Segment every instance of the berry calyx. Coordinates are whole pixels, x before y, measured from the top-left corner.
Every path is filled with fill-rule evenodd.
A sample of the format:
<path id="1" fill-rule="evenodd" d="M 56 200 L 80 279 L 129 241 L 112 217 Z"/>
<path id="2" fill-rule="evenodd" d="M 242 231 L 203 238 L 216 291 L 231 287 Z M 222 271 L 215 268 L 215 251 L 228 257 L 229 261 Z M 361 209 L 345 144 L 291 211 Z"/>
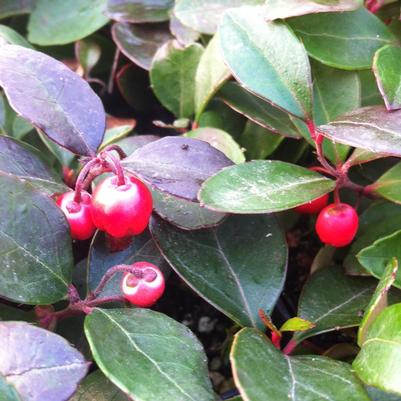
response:
<path id="1" fill-rule="evenodd" d="M 322 242 L 335 247 L 343 247 L 349 245 L 354 238 L 357 232 L 359 224 L 359 218 L 354 208 L 348 204 L 342 203 L 335 204 L 331 204 L 325 207 L 319 214 L 316 224 L 316 231 L 319 237 Z"/>
<path id="2" fill-rule="evenodd" d="M 75 192 L 71 191 L 63 194 L 58 197 L 56 203 L 64 213 L 69 224 L 70 228 L 71 238 L 78 240 L 85 240 L 91 238 L 96 229 L 91 216 L 91 195 L 83 191 L 81 193 L 81 199 L 79 203 L 74 200 Z"/>
<path id="3" fill-rule="evenodd" d="M 294 210 L 299 213 L 304 214 L 316 214 L 320 212 L 325 206 L 327 206 L 329 199 L 329 194 L 326 194 L 322 196 L 306 203 L 302 205 L 296 207 Z"/>
<path id="4" fill-rule="evenodd" d="M 151 307 L 162 295 L 165 288 L 165 280 L 163 274 L 157 266 L 147 262 L 137 262 L 132 265 L 134 269 L 134 273 L 125 273 L 121 284 L 121 288 L 125 298 L 134 305 L 140 307 Z"/>
<path id="5" fill-rule="evenodd" d="M 92 197 L 92 217 L 96 227 L 114 237 L 119 238 L 137 235 L 144 231 L 148 224 L 152 209 L 152 195 L 144 183 L 134 177 L 125 177 L 125 184 L 119 186 L 117 176 L 105 178 L 96 188 Z"/>

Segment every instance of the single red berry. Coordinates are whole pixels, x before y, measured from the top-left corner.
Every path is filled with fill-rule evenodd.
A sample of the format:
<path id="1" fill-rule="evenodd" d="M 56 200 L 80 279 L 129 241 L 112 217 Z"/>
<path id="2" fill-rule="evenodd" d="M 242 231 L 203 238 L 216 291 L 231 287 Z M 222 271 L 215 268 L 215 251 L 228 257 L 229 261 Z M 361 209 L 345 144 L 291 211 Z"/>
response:
<path id="1" fill-rule="evenodd" d="M 295 211 L 302 214 L 316 214 L 320 212 L 325 206 L 327 206 L 329 199 L 329 194 L 326 194 L 322 196 L 306 203 L 295 208 Z"/>
<path id="2" fill-rule="evenodd" d="M 165 288 L 165 280 L 163 274 L 157 266 L 147 262 L 137 262 L 132 265 L 135 269 L 135 273 L 125 273 L 122 281 L 121 288 L 125 298 L 131 303 L 140 307 L 151 307 L 162 295 Z"/>
<path id="3" fill-rule="evenodd" d="M 137 235 L 144 231 L 148 224 L 152 209 L 152 195 L 144 183 L 133 177 L 125 177 L 125 185 L 118 185 L 118 180 L 116 175 L 105 179 L 97 186 L 93 194 L 92 201 L 92 215 L 94 223 L 96 227 L 114 237 L 119 238 L 130 236 Z"/>
<path id="4" fill-rule="evenodd" d="M 354 208 L 348 204 L 342 203 L 330 204 L 321 211 L 317 219 L 316 226 L 316 230 L 319 237 L 322 242 L 335 247 L 343 247 L 349 245 L 354 238 L 357 232 L 359 224 L 359 218 Z"/>
<path id="5" fill-rule="evenodd" d="M 70 226 L 71 238 L 79 240 L 85 240 L 90 238 L 94 233 L 96 229 L 91 216 L 91 195 L 83 191 L 81 193 L 81 199 L 80 204 L 74 201 L 75 191 L 70 191 L 58 196 L 56 203 L 64 213 Z"/>

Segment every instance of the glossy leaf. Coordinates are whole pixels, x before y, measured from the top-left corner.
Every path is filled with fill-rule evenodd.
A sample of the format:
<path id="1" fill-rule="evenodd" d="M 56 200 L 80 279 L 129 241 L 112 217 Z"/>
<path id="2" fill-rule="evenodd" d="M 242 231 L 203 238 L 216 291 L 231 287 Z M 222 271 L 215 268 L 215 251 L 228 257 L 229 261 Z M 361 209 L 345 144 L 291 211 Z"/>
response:
<path id="1" fill-rule="evenodd" d="M 319 131 L 325 136 L 337 142 L 364 149 L 377 153 L 385 155 L 401 156 L 401 111 L 388 112 L 384 106 L 369 106 L 361 108 L 346 114 L 333 121 L 329 124 L 320 126 Z"/>
<path id="2" fill-rule="evenodd" d="M 0 136 L 0 174 L 9 174 L 23 181 L 27 181 L 36 188 L 45 192 L 51 195 L 56 192 L 64 192 L 67 188 L 60 180 L 51 174 L 47 166 L 40 160 L 38 151 L 28 145 L 8 137 Z"/>
<path id="3" fill-rule="evenodd" d="M 104 149 L 105 147 L 118 141 L 126 137 L 133 129 L 135 125 L 133 123 L 129 125 L 121 125 L 111 128 L 107 129 L 105 133 L 104 139 L 101 146 L 100 145 L 100 150 Z"/>
<path id="4" fill-rule="evenodd" d="M 107 0 L 107 8 L 106 13 L 111 19 L 122 22 L 143 23 L 164 21 L 169 19 L 169 13 L 174 3 L 174 0 L 111 0 Z"/>
<path id="5" fill-rule="evenodd" d="M 375 74 L 378 86 L 383 97 L 385 103 L 388 110 L 396 110 L 401 108 L 401 86 L 398 77 L 399 77 L 398 72 L 401 67 L 401 48 L 391 45 L 387 45 L 377 51 L 373 61 L 373 70 Z"/>
<path id="6" fill-rule="evenodd" d="M 362 384 L 353 374 L 349 365 L 345 363 L 318 356 L 300 356 L 292 357 L 286 356 L 276 349 L 264 334 L 254 329 L 246 328 L 236 334 L 230 354 L 230 358 L 232 363 L 234 380 L 242 396 L 246 400 L 259 401 L 296 400 L 309 401 L 325 400 L 338 401 L 370 401 L 365 389 Z"/>
<path id="7" fill-rule="evenodd" d="M 350 166 L 354 166 L 366 163 L 380 158 L 385 156 L 383 156 L 378 154 L 367 150 L 357 148 L 352 152 L 351 156 L 347 159 L 347 162 Z"/>
<path id="8" fill-rule="evenodd" d="M 363 0 L 326 0 L 322 1 L 306 0 L 266 0 L 266 13 L 265 13 L 267 20 L 284 19 L 291 17 L 299 16 L 307 14 L 350 11 L 357 9 L 363 5 Z"/>
<path id="9" fill-rule="evenodd" d="M 0 25 L 0 38 L 4 40 L 6 43 L 11 44 L 17 45 L 29 48 L 33 48 L 29 42 L 22 36 L 16 31 L 9 27 L 5 25 Z"/>
<path id="10" fill-rule="evenodd" d="M 151 310 L 139 308 L 135 309 L 96 309 L 85 319 L 85 332 L 95 359 L 105 375 L 116 385 L 134 399 L 145 401 L 164 401 L 169 399 L 187 401 L 214 401 L 214 394 L 207 374 L 206 357 L 201 344 L 187 327 L 160 313 Z M 115 355 L 125 355 L 123 359 L 116 358 Z"/>
<path id="11" fill-rule="evenodd" d="M 37 0 L 2 0 L 0 3 L 0 19 L 8 17 L 13 16 L 30 13 L 32 10 L 36 1 Z"/>
<path id="12" fill-rule="evenodd" d="M 80 380 L 86 375 L 88 364 L 80 353 L 70 346 L 66 340 L 51 332 L 23 322 L 0 322 L 0 398 L 5 401 L 14 400 L 40 400 L 57 401 L 69 399 L 74 392 Z M 9 398 L 8 394 L 4 392 L 4 383 L 14 389 L 13 393 L 19 395 L 15 398 Z"/>
<path id="13" fill-rule="evenodd" d="M 201 57 L 197 68 L 195 80 L 195 103 L 196 119 L 198 120 L 208 103 L 218 90 L 231 75 L 230 71 L 225 64 L 220 46 L 220 39 L 218 34 L 213 36 Z"/>
<path id="14" fill-rule="evenodd" d="M 120 390 L 109 381 L 106 376 L 105 377 L 99 369 L 86 377 L 80 385 L 77 391 L 70 401 L 127 401 L 127 395 Z"/>
<path id="15" fill-rule="evenodd" d="M 361 106 L 383 105 L 384 103 L 383 99 L 377 85 L 374 74 L 373 74 L 372 70 L 362 70 L 357 72 L 358 74 L 361 85 Z"/>
<path id="16" fill-rule="evenodd" d="M 89 253 L 87 279 L 88 277 L 87 289 L 90 291 L 95 289 L 103 276 L 109 268 L 119 264 L 132 264 L 136 262 L 145 260 L 156 265 L 165 273 L 168 271 L 162 266 L 163 258 L 152 239 L 147 231 L 137 237 L 124 249 L 120 251 L 114 251 L 109 249 L 108 241 L 105 237 L 104 233 L 98 231 L 92 241 Z M 108 283 L 102 292 L 102 296 L 109 296 L 122 295 L 121 288 L 122 273 L 116 273 Z"/>
<path id="17" fill-rule="evenodd" d="M 166 137 L 155 142 L 150 143 L 137 150 L 130 156 L 122 161 L 125 169 L 140 177 L 154 187 L 169 194 L 192 201 L 196 201 L 200 186 L 203 181 L 223 168 L 233 163 L 222 153 L 207 143 L 196 139 L 179 137 Z"/>
<path id="18" fill-rule="evenodd" d="M 107 23 L 108 19 L 104 14 L 106 4 L 106 0 L 81 0 L 77 2 L 70 3 L 63 0 L 36 0 L 34 8 L 30 16 L 28 27 L 28 40 L 33 43 L 44 46 L 55 45 L 59 45 L 73 42 L 86 37 L 99 29 Z"/>
<path id="19" fill-rule="evenodd" d="M 221 46 L 224 59 L 236 79 L 248 90 L 276 105 L 286 111 L 302 118 L 310 118 L 312 105 L 311 81 L 309 60 L 302 44 L 285 24 L 281 22 L 266 23 L 263 17 L 263 9 L 259 7 L 244 7 L 232 10 L 225 14 L 219 29 Z"/>
<path id="20" fill-rule="evenodd" d="M 377 387 L 384 391 L 388 391 L 401 395 L 401 385 L 398 374 L 400 361 L 399 356 L 401 352 L 401 304 L 397 304 L 389 307 L 382 311 L 367 331 L 365 339 L 360 352 L 354 361 L 352 366 L 362 381 L 369 385 Z"/>
<path id="21" fill-rule="evenodd" d="M 374 54 L 380 47 L 392 43 L 395 39 L 387 27 L 381 20 L 364 8 L 354 11 L 342 13 L 328 13 L 309 15 L 287 21 L 291 27 L 303 42 L 310 56 L 325 64 L 336 68 L 353 70 L 358 69 L 366 69 L 371 68 Z"/>
<path id="22" fill-rule="evenodd" d="M 315 327 L 315 324 L 307 320 L 298 317 L 294 317 L 287 320 L 280 328 L 280 332 L 292 332 L 305 331 L 311 329 Z"/>
<path id="23" fill-rule="evenodd" d="M 371 187 L 374 193 L 386 199 L 396 203 L 401 203 L 401 192 L 400 188 L 401 178 L 401 163 L 397 163 L 395 166 L 390 169 L 375 182 Z"/>
<path id="24" fill-rule="evenodd" d="M 202 140 L 207 142 L 214 147 L 219 150 L 235 163 L 239 164 L 244 162 L 245 158 L 243 152 L 239 146 L 230 135 L 223 131 L 215 128 L 199 128 L 185 134 L 186 137 Z"/>
<path id="25" fill-rule="evenodd" d="M 218 95 L 225 103 L 238 112 L 244 115 L 254 122 L 276 133 L 290 137 L 300 137 L 299 131 L 296 128 L 289 117 L 288 114 L 273 106 L 269 103 L 247 91 L 235 82 L 227 82 L 221 89 L 218 94 Z"/>
<path id="26" fill-rule="evenodd" d="M 366 309 L 358 331 L 358 345 L 361 347 L 365 341 L 366 334 L 370 327 L 373 322 L 383 309 L 387 308 L 388 302 L 387 295 L 396 278 L 397 271 L 399 266 L 397 258 L 393 258 L 388 264 L 373 295 L 369 304 Z"/>
<path id="27" fill-rule="evenodd" d="M 401 401 L 401 396 L 396 395 L 385 392 L 382 391 L 377 388 L 373 387 L 368 387 L 367 385 L 367 390 L 370 397 L 371 397 L 372 401 Z"/>
<path id="28" fill-rule="evenodd" d="M 300 299 L 298 309 L 298 316 L 314 323 L 315 327 L 303 333 L 296 333 L 297 343 L 309 337 L 326 332 L 359 325 L 362 319 L 364 309 L 368 304 L 374 291 L 375 286 L 375 282 L 367 278 L 360 278 L 348 277 L 337 267 L 331 266 L 322 269 L 313 274 L 305 286 Z"/>
<path id="29" fill-rule="evenodd" d="M 75 48 L 75 54 L 78 61 L 80 65 L 83 70 L 85 76 L 89 76 L 91 71 L 99 61 L 101 57 L 101 45 L 94 40 L 87 39 L 85 40 L 81 40 L 76 43 Z"/>
<path id="30" fill-rule="evenodd" d="M 225 11 L 231 8 L 246 5 L 254 5 L 263 4 L 264 0 L 181 0 L 176 3 L 174 12 L 177 17 L 183 24 L 192 28 L 202 33 L 209 34 L 214 34 L 221 19 Z"/>
<path id="31" fill-rule="evenodd" d="M 189 45 L 197 41 L 200 37 L 200 33 L 190 27 L 183 25 L 179 19 L 175 15 L 173 11 L 170 15 L 170 21 L 169 26 L 171 32 L 180 43 L 184 45 Z"/>
<path id="32" fill-rule="evenodd" d="M 392 261 L 393 257 L 397 258 L 397 260 L 401 260 L 401 252 L 400 247 L 401 235 L 401 231 L 395 231 L 397 232 L 379 239 L 369 246 L 361 250 L 357 255 L 358 260 L 364 268 L 374 276 L 378 278 L 382 278 L 389 263 Z M 401 288 L 401 272 L 399 272 L 394 284 L 396 287 Z"/>
<path id="33" fill-rule="evenodd" d="M 349 252 L 344 261 L 344 265 L 348 274 L 360 274 L 361 270 L 367 274 L 366 270 L 361 266 L 356 257 L 357 254 L 363 249 L 371 245 L 376 241 L 391 234 L 401 229 L 401 206 L 387 202 L 381 201 L 376 201 L 361 214 L 358 233 L 356 239 L 352 244 Z"/>
<path id="34" fill-rule="evenodd" d="M 20 303 L 37 304 L 51 304 L 61 299 L 67 294 L 67 287 L 70 283 L 73 263 L 72 257 L 71 240 L 69 233 L 69 228 L 63 213 L 50 198 L 36 191 L 30 184 L 0 173 L 0 185 L 2 189 L 0 193 L 0 248 L 2 272 L 0 279 L 0 295 Z"/>
<path id="35" fill-rule="evenodd" d="M 299 166 L 279 161 L 254 161 L 226 168 L 204 182 L 198 195 L 201 203 L 212 210 L 234 213 L 270 213 L 289 209 L 305 203 L 331 191 L 334 187 L 334 182 L 314 172 Z"/>
<path id="36" fill-rule="evenodd" d="M 150 26 L 146 25 L 136 25 L 120 23 L 115 23 L 112 27 L 112 35 L 114 41 L 122 53 L 134 63 L 146 70 L 149 70 L 151 66 L 152 60 L 158 49 L 170 39 L 173 38 L 165 25 Z"/>
<path id="37" fill-rule="evenodd" d="M 187 47 L 182 47 L 177 41 L 173 40 L 168 42 L 159 49 L 155 55 L 152 64 L 150 72 L 150 79 L 153 90 L 160 102 L 178 118 L 187 118 L 191 117 L 195 110 L 194 95 L 196 70 L 204 49 L 199 44 L 194 44 Z"/>
<path id="38" fill-rule="evenodd" d="M 174 227 L 158 219 L 153 219 L 151 223 L 151 232 L 163 254 L 174 269 L 195 291 L 209 302 L 236 322 L 244 326 L 264 327 L 258 316 L 259 309 L 271 311 L 282 289 L 285 277 L 287 258 L 287 246 L 282 232 L 274 216 L 232 216 L 217 227 L 195 232 L 187 232 Z"/>
<path id="39" fill-rule="evenodd" d="M 93 155 L 102 141 L 105 127 L 105 115 L 102 103 L 86 82 L 63 64 L 44 54 L 33 50 L 14 45 L 0 46 L 0 84 L 5 91 L 11 106 L 22 116 L 44 132 L 49 138 L 75 153 L 82 155 Z"/>

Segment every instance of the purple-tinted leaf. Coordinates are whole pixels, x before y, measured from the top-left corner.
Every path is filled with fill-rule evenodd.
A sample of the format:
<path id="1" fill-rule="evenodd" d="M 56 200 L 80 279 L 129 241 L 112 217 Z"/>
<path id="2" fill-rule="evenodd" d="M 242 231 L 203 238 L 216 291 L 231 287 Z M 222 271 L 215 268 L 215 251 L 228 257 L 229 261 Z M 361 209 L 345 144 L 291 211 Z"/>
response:
<path id="1" fill-rule="evenodd" d="M 19 114 L 45 133 L 50 139 L 73 152 L 82 155 L 93 155 L 102 141 L 105 128 L 105 113 L 101 101 L 86 82 L 62 63 L 40 52 L 14 45 L 5 45 L 0 48 L 0 84 L 4 89 L 11 106 Z"/>
<path id="2" fill-rule="evenodd" d="M 335 142 L 340 142 L 355 147 L 364 149 L 376 153 L 401 157 L 401 110 L 388 112 L 384 106 L 370 106 L 355 110 L 342 116 L 326 125 L 320 126 L 318 128 L 321 133 Z"/>
<path id="3" fill-rule="evenodd" d="M 174 0 L 108 0 L 107 5 L 107 10 L 106 12 L 109 17 L 117 21 L 123 22 L 144 23 L 165 21 L 169 19 L 169 13 L 174 3 Z"/>
<path id="4" fill-rule="evenodd" d="M 136 151 L 123 162 L 124 167 L 130 172 L 138 176 L 156 188 L 162 191 L 178 197 L 193 201 L 197 200 L 197 193 L 201 185 L 207 178 L 216 173 L 225 167 L 234 164 L 223 153 L 214 148 L 206 142 L 190 138 L 176 137 L 166 137 L 142 147 Z"/>
<path id="5" fill-rule="evenodd" d="M 135 25 L 120 23 L 115 23 L 112 28 L 112 35 L 114 41 L 122 53 L 134 63 L 149 71 L 152 60 L 158 48 L 168 41 L 172 36 L 165 24 L 151 25 L 153 26 L 143 25 Z"/>
<path id="6" fill-rule="evenodd" d="M 25 14 L 31 12 L 34 6 L 35 0 L 0 0 L 0 18 L 4 18 L 16 15 Z"/>
<path id="7" fill-rule="evenodd" d="M 23 322 L 0 322 L 0 380 L 13 387 L 19 395 L 19 399 L 25 401 L 67 401 L 76 389 L 78 384 L 87 373 L 88 364 L 80 353 L 68 344 L 66 340 L 51 332 Z M 4 400 L 2 391 L 0 392 L 0 399 Z M 4 387 L 0 386 L 0 391 Z"/>

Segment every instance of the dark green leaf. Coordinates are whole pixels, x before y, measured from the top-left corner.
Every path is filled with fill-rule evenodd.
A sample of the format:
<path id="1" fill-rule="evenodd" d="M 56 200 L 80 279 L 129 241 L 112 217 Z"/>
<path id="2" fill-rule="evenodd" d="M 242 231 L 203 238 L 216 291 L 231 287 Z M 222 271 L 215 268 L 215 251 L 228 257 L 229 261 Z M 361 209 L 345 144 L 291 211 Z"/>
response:
<path id="1" fill-rule="evenodd" d="M 84 39 L 86 40 L 81 40 L 76 43 L 75 48 L 75 54 L 78 62 L 83 70 L 84 76 L 89 76 L 90 72 L 99 61 L 101 57 L 101 47 L 99 43 L 95 40 L 91 39 Z"/>
<path id="2" fill-rule="evenodd" d="M 99 29 L 107 23 L 108 19 L 104 14 L 106 4 L 106 0 L 83 0 L 71 2 L 63 0 L 36 0 L 35 6 L 31 14 L 28 25 L 28 40 L 33 43 L 44 46 L 55 45 L 59 45 L 73 42 L 86 37 Z"/>
<path id="3" fill-rule="evenodd" d="M 200 203 L 213 210 L 234 213 L 270 213 L 290 209 L 319 197 L 331 191 L 334 187 L 334 182 L 314 172 L 299 166 L 279 161 L 254 161 L 225 168 L 220 172 L 205 181 L 202 185 L 199 195 Z"/>
<path id="4" fill-rule="evenodd" d="M 23 322 L 0 322 L 0 347 L 1 351 L 0 368 L 0 399 L 5 401 L 24 400 L 45 400 L 52 401 L 67 400 L 75 391 L 79 382 L 87 373 L 88 365 L 81 354 L 68 344 L 66 340 L 51 332 Z M 11 385 L 13 387 L 15 398 L 9 398 Z M 6 384 L 9 392 L 4 392 Z"/>
<path id="5" fill-rule="evenodd" d="M 372 70 L 362 70 L 357 72 L 360 80 L 361 86 L 361 106 L 384 105 L 383 99 L 377 86 L 376 80 Z"/>
<path id="6" fill-rule="evenodd" d="M 5 25 L 0 25 L 0 38 L 4 39 L 6 43 L 11 44 L 17 45 L 29 48 L 33 48 L 29 42 L 22 36 L 17 32 L 11 28 Z"/>
<path id="7" fill-rule="evenodd" d="M 354 11 L 342 13 L 328 13 L 309 15 L 289 20 L 288 23 L 295 32 L 302 40 L 310 56 L 330 66 L 337 68 L 354 70 L 371 68 L 374 54 L 381 47 L 396 40 L 385 24 L 373 14 L 364 8 Z"/>
<path id="8" fill-rule="evenodd" d="M 107 9 L 106 13 L 111 19 L 122 22 L 143 23 L 164 21 L 169 19 L 169 13 L 174 3 L 174 0 L 107 0 Z"/>
<path id="9" fill-rule="evenodd" d="M 398 163 L 390 169 L 375 182 L 375 183 L 370 186 L 374 193 L 386 199 L 396 203 L 401 203 L 401 185 L 400 187 L 401 179 L 401 163 Z"/>
<path id="10" fill-rule="evenodd" d="M 165 257 L 180 276 L 200 295 L 236 322 L 245 326 L 263 327 L 258 317 L 258 309 L 271 311 L 282 289 L 285 277 L 287 258 L 287 249 L 286 242 L 280 227 L 273 216 L 232 216 L 215 228 L 199 231 L 187 232 L 174 227 L 158 219 L 153 219 L 151 223 L 151 232 Z"/>
<path id="11" fill-rule="evenodd" d="M 36 1 L 37 0 L 2 0 L 0 3 L 0 19 L 8 17 L 17 15 L 30 13 L 32 10 Z"/>
<path id="12" fill-rule="evenodd" d="M 161 47 L 157 52 L 153 60 L 150 72 L 150 78 L 153 90 L 160 102 L 178 118 L 187 118 L 191 117 L 195 109 L 195 101 L 194 97 L 196 72 L 198 64 L 203 52 L 203 48 L 197 44 L 193 44 L 187 47 L 182 47 L 177 40 L 172 40 Z"/>
<path id="13" fill-rule="evenodd" d="M 40 52 L 14 45 L 2 45 L 0 49 L 0 83 L 4 90 L 11 105 L 19 114 L 45 133 L 51 139 L 62 146 L 80 155 L 93 155 L 102 141 L 105 127 L 105 113 L 101 101 L 86 82 L 62 63 Z"/>
<path id="14" fill-rule="evenodd" d="M 303 401 L 329 400 L 334 401 L 370 401 L 365 389 L 358 379 L 353 374 L 348 364 L 323 357 L 313 356 L 306 356 L 288 357 L 275 348 L 265 335 L 255 329 L 245 328 L 236 334 L 230 355 L 236 384 L 244 400 L 261 401 L 276 401 L 280 400 Z"/>
<path id="15" fill-rule="evenodd" d="M 152 60 L 158 49 L 169 40 L 172 38 L 171 34 L 165 25 L 158 25 L 154 26 L 146 25 L 136 25 L 120 23 L 115 23 L 112 28 L 112 33 L 113 39 L 122 53 L 134 63 L 146 70 L 149 70 L 151 66 Z"/>
<path id="16" fill-rule="evenodd" d="M 263 17 L 263 7 L 242 7 L 226 12 L 219 28 L 221 47 L 225 61 L 236 79 L 247 89 L 290 113 L 302 118 L 310 118 L 312 111 L 312 101 L 310 67 L 306 52 L 302 44 L 285 24 L 281 22 L 266 23 Z"/>
<path id="17" fill-rule="evenodd" d="M 0 321 L 24 321 L 34 323 L 38 320 L 33 310 L 29 311 L 25 311 L 19 308 L 5 304 L 0 304 Z M 1 390 L 0 393 L 1 395 Z"/>
<path id="18" fill-rule="evenodd" d="M 214 401 L 214 394 L 207 374 L 206 357 L 202 346 L 190 330 L 183 325 L 164 315 L 150 309 L 118 309 L 110 310 L 96 309 L 86 317 L 85 330 L 95 359 L 102 371 L 115 385 L 135 399 L 143 401 L 164 401 L 168 400 L 193 401 Z M 116 359 L 116 355 L 124 356 Z"/>
<path id="19" fill-rule="evenodd" d="M 0 247 L 1 263 L 3 268 L 0 278 L 0 295 L 20 303 L 37 304 L 46 304 L 53 303 L 63 298 L 67 292 L 67 287 L 70 283 L 73 263 L 69 228 L 63 213 L 51 199 L 37 191 L 30 185 L 10 176 L 0 174 Z"/>

